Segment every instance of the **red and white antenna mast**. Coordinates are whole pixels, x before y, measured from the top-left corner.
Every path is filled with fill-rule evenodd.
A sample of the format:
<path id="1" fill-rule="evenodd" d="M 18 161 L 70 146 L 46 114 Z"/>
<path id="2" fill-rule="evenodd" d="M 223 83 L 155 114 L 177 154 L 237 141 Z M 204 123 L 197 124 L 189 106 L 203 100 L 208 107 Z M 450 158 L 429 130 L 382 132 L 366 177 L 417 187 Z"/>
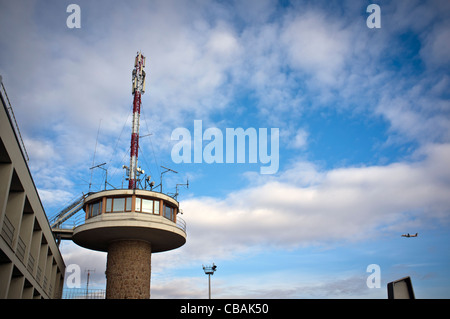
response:
<path id="1" fill-rule="evenodd" d="M 129 182 L 128 189 L 136 189 L 137 175 L 144 172 L 138 167 L 138 160 L 139 138 L 139 126 L 141 102 L 141 96 L 145 91 L 145 71 L 143 70 L 145 66 L 145 58 L 139 51 L 135 59 L 135 64 L 132 75 L 132 94 L 134 95 L 133 106 L 132 132 L 131 139 L 130 157 L 129 176 Z"/>

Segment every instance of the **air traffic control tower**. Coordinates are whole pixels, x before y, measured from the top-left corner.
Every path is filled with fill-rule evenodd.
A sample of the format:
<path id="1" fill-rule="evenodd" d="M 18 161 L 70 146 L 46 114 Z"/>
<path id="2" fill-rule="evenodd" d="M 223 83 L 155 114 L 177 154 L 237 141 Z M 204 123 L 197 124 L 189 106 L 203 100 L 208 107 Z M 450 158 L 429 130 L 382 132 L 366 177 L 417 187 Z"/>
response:
<path id="1" fill-rule="evenodd" d="M 107 252 L 106 279 L 106 299 L 143 299 L 150 298 L 151 254 L 175 249 L 185 244 L 186 240 L 186 232 L 184 220 L 176 217 L 179 211 L 179 204 L 176 199 L 161 192 L 137 188 L 139 177 L 142 171 L 138 166 L 139 121 L 141 102 L 141 96 L 145 89 L 145 57 L 139 52 L 135 60 L 135 66 L 132 73 L 133 85 L 132 92 L 134 96 L 130 160 L 130 166 L 126 166 L 129 185 L 127 189 L 112 189 L 84 195 L 60 213 L 55 219 L 52 225 L 55 235 L 62 239 L 72 239 L 76 244 L 89 249 Z M 81 208 L 85 213 L 84 223 L 68 230 L 59 226 Z"/>
<path id="2" fill-rule="evenodd" d="M 86 213 L 85 223 L 74 228 L 72 238 L 75 243 L 85 248 L 107 252 L 106 281 L 107 279 L 106 298 L 121 299 L 141 299 L 150 297 L 151 254 L 170 250 L 180 247 L 186 242 L 185 224 L 177 220 L 178 203 L 175 199 L 162 193 L 147 190 L 131 189 L 121 189 L 119 190 L 108 190 L 95 193 L 86 197 L 84 201 L 83 208 Z"/>

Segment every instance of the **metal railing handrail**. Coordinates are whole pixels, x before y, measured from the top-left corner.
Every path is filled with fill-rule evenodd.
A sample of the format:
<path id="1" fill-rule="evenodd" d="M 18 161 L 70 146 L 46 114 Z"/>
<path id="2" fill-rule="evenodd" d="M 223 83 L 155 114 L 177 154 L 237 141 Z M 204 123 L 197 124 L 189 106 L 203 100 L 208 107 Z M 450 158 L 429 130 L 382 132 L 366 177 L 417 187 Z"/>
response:
<path id="1" fill-rule="evenodd" d="M 0 74 L 0 94 L 5 97 L 8 104 L 8 106 L 5 105 L 8 112 L 8 114 L 11 120 L 12 125 L 19 143 L 21 151 L 27 163 L 29 161 L 29 157 L 25 147 L 25 145 L 21 135 L 13 109 L 5 88 L 3 82 L 2 76 Z"/>
<path id="2" fill-rule="evenodd" d="M 186 233 L 186 223 L 181 217 L 177 216 L 176 219 L 176 226 L 182 230 Z"/>
<path id="3" fill-rule="evenodd" d="M 68 219 L 65 224 L 64 222 L 60 224 L 56 225 L 55 229 L 72 229 L 85 223 L 85 216 L 84 211 L 81 215 L 81 213 L 77 215 L 77 214 L 71 217 L 75 219 Z M 180 229 L 186 233 L 186 221 L 177 215 L 175 223 L 176 227 Z M 110 214 L 117 214 L 115 213 L 107 213 Z M 166 219 L 164 216 L 158 215 L 165 218 Z M 169 220 L 173 222 L 171 219 L 167 219 Z"/>

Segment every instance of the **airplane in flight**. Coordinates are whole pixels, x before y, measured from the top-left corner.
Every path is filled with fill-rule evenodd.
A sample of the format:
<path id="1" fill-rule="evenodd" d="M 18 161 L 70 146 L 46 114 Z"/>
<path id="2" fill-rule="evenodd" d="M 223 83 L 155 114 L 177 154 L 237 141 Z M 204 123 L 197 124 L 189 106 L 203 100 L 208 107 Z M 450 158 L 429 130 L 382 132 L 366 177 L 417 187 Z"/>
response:
<path id="1" fill-rule="evenodd" d="M 403 237 L 407 237 L 408 238 L 413 237 L 417 237 L 418 235 L 418 233 L 414 234 L 415 235 L 411 235 L 408 233 L 409 234 L 404 234 L 400 236 Z"/>

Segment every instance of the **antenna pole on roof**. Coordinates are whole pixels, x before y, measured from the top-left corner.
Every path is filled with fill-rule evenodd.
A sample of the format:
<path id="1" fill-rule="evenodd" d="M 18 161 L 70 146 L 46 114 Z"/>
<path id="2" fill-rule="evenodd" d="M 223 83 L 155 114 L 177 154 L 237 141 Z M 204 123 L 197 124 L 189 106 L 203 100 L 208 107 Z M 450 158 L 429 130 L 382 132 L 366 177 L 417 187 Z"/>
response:
<path id="1" fill-rule="evenodd" d="M 132 131 L 131 140 L 130 155 L 129 178 L 129 182 L 128 189 L 135 189 L 137 184 L 138 164 L 139 135 L 139 125 L 141 102 L 141 96 L 145 91 L 145 71 L 143 70 L 145 66 L 145 58 L 139 51 L 135 59 L 135 63 L 134 68 L 132 74 L 132 94 L 134 95 L 133 104 L 133 110 Z"/>

